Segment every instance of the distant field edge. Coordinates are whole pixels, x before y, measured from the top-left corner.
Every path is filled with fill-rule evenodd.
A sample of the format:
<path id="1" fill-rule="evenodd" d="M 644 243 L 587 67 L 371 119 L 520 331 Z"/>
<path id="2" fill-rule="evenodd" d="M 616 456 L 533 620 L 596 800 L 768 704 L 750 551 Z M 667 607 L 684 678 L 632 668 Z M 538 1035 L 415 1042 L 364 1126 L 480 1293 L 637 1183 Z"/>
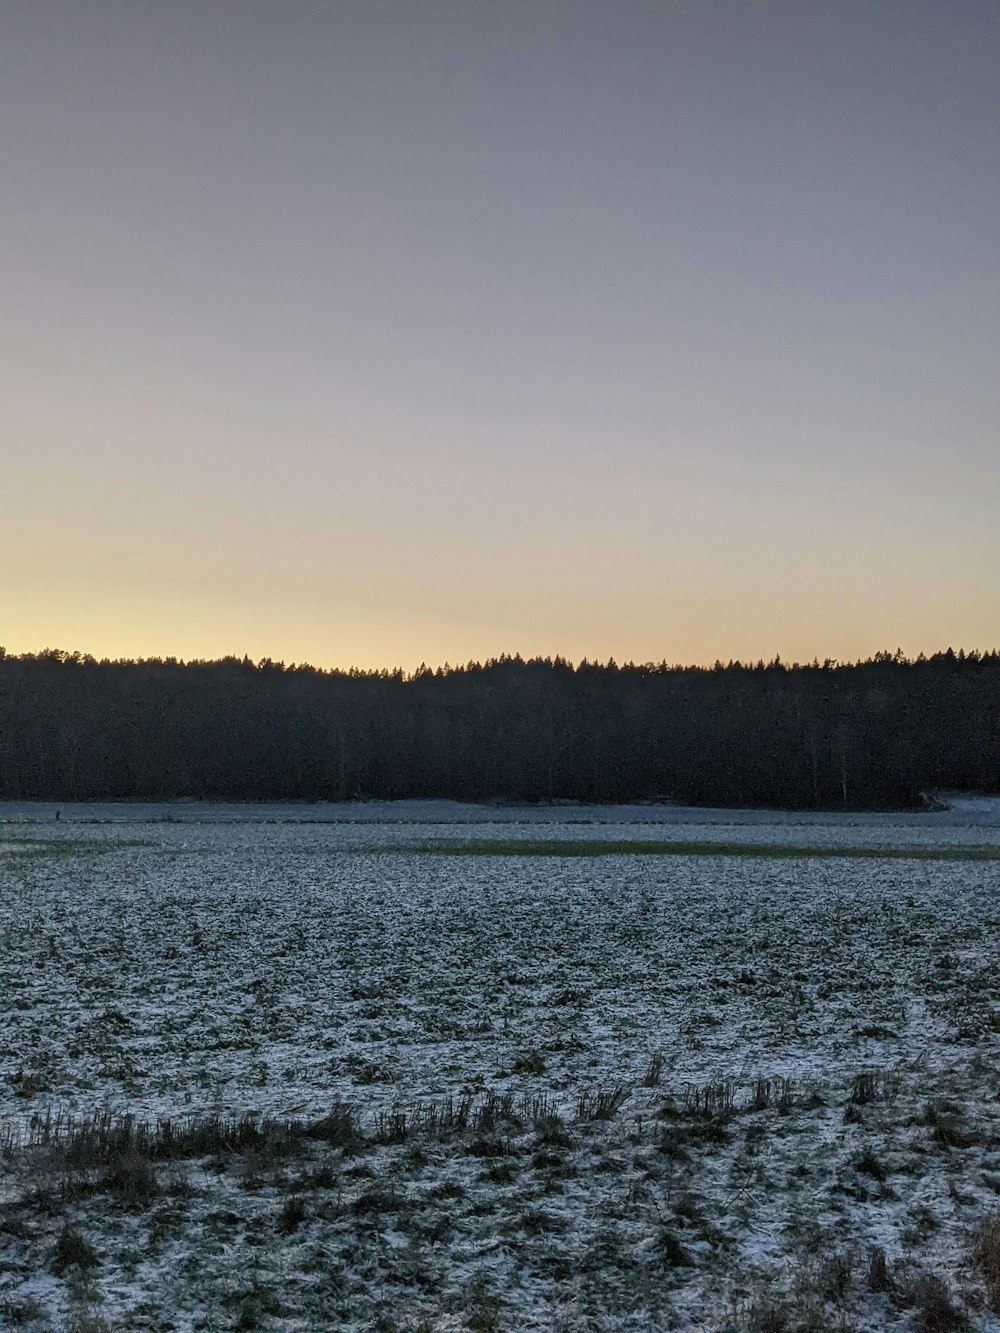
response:
<path id="1" fill-rule="evenodd" d="M 815 858 L 947 861 L 1000 861 L 1000 846 L 936 847 L 858 847 L 763 845 L 738 842 L 568 839 L 542 840 L 484 840 L 436 839 L 422 842 L 413 848 L 392 848 L 432 856 L 592 857 L 621 855 L 735 857 L 766 859 L 810 859 Z"/>

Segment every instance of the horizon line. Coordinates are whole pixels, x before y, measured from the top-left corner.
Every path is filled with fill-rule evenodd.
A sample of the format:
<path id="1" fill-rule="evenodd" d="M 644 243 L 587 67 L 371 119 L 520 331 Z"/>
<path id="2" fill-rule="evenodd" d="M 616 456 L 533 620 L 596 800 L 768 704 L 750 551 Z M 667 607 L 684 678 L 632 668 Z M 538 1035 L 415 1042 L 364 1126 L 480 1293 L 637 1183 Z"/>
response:
<path id="1" fill-rule="evenodd" d="M 424 661 L 412 671 L 402 667 L 321 666 L 304 660 L 288 662 L 267 656 L 256 659 L 234 653 L 212 658 L 166 656 L 100 657 L 88 652 L 47 647 L 39 650 L 11 653 L 0 643 L 0 662 L 57 660 L 63 664 L 109 667 L 155 665 L 181 668 L 235 666 L 257 671 L 274 670 L 283 672 L 306 671 L 321 675 L 364 676 L 415 680 L 429 676 L 440 677 L 513 663 L 524 666 L 544 666 L 576 672 L 585 669 L 674 672 L 732 670 L 818 670 L 853 669 L 868 665 L 891 664 L 906 666 L 947 658 L 981 661 L 1000 655 L 1000 646 L 987 649 L 952 647 L 907 656 L 901 648 L 878 650 L 868 657 L 846 660 L 831 657 L 786 661 L 777 652 L 772 659 L 716 659 L 710 663 L 673 663 L 666 658 L 644 661 L 591 658 L 584 656 L 576 661 L 561 654 L 525 656 L 517 652 L 430 666 Z"/>

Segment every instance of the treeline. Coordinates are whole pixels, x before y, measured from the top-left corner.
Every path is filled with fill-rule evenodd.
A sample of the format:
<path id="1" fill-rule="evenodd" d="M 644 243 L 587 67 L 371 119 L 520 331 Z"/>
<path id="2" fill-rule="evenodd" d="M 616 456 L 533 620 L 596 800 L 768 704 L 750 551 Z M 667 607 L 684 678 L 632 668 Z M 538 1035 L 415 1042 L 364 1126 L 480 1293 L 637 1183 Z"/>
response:
<path id="1" fill-rule="evenodd" d="M 942 653 L 910 661 L 897 652 L 854 664 L 719 663 L 711 669 L 511 657 L 418 673 L 333 671 L 247 659 L 106 661 L 55 651 L 13 657 L 0 650 L 0 796 L 6 799 L 142 799 L 325 800 L 414 798 L 622 801 L 671 799 L 694 804 L 833 809 L 920 806 L 923 792 L 939 788 L 1000 791 L 1000 653 Z"/>

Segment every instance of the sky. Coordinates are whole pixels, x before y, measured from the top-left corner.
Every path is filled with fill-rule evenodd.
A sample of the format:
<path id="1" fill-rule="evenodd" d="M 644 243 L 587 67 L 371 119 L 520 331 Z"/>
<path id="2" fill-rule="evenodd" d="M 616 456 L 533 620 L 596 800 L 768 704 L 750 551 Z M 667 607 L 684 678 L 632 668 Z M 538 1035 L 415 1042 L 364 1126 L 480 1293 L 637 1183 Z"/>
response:
<path id="1" fill-rule="evenodd" d="M 1000 646 L 1000 10 L 995 0 L 109 0 L 4 0 L 0 13 L 0 639 L 10 653 L 57 647 L 101 656 L 262 657 L 328 666 L 415 667 L 515 653 L 626 661 L 804 660 Z"/>

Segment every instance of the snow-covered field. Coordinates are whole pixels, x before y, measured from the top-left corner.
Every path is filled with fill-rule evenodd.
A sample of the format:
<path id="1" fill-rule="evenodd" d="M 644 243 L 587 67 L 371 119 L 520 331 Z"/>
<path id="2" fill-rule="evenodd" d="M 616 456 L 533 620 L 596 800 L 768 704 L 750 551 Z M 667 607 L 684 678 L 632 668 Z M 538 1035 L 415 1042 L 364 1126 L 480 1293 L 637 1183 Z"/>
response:
<path id="1" fill-rule="evenodd" d="M 0 804 L 0 1171 L 0 1329 L 339 1329 L 877 1329 L 1000 1328 L 1000 860 L 884 859 L 886 849 L 1000 849 L 1000 801 L 956 801 L 949 812 L 919 815 L 789 815 L 651 807 L 522 809 L 408 803 L 355 806 L 63 806 Z M 762 855 L 517 856 L 518 845 L 542 841 L 751 843 Z M 426 855 L 425 845 L 473 840 L 503 845 L 506 855 Z M 774 847 L 872 849 L 872 858 L 772 857 Z"/>

